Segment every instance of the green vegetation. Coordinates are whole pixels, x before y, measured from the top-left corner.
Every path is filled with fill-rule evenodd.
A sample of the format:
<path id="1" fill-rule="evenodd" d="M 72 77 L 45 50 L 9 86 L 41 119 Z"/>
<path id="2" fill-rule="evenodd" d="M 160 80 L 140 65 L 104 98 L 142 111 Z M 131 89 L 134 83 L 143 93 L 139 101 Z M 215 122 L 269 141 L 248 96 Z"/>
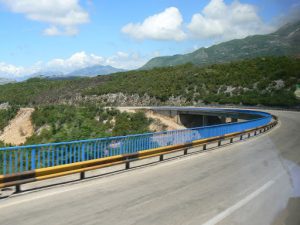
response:
<path id="1" fill-rule="evenodd" d="M 0 142 L 0 148 L 3 147 L 5 147 L 5 145 L 1 140 Z"/>
<path id="2" fill-rule="evenodd" d="M 7 109 L 0 109 L 0 131 L 4 129 L 8 124 L 11 119 L 14 118 L 17 113 L 19 109 L 19 108 L 15 106 L 12 106 Z M 1 143 L 0 141 L 0 145 L 1 147 Z"/>
<path id="3" fill-rule="evenodd" d="M 27 140 L 26 144 L 33 144 L 53 142 L 58 142 L 102 137 L 123 135 L 147 132 L 151 121 L 145 117 L 144 113 L 128 113 L 124 112 L 122 113 L 114 109 L 105 109 L 99 106 L 88 105 L 80 106 L 80 107 L 64 105 L 55 105 L 50 106 L 45 106 L 37 107 L 32 116 L 32 121 L 36 130 L 35 134 Z"/>
<path id="4" fill-rule="evenodd" d="M 121 112 L 113 108 L 109 109 L 94 105 L 69 106 L 67 105 L 50 105 L 46 106 L 38 106 L 32 115 L 32 119 L 35 129 L 35 134 L 27 140 L 26 144 L 36 144 L 54 142 L 60 142 L 103 137 L 123 135 L 142 133 L 149 132 L 149 126 L 152 121 L 151 119 L 146 118 L 144 112 L 131 113 Z M 3 174 L 3 166 L 4 152 L 0 153 L 0 174 Z M 55 155 L 55 160 L 65 160 L 65 157 Z M 0 148 L 10 146 L 12 145 L 7 145 L 0 141 Z M 13 153 L 10 159 L 15 163 L 15 156 Z M 30 153 L 27 159 L 30 163 L 32 161 Z M 6 171 L 9 171 L 9 164 L 7 163 Z M 23 161 L 27 160 L 24 153 L 23 155 Z M 41 162 L 36 157 L 36 163 Z M 19 161 L 18 163 L 18 167 L 22 167 Z M 27 169 L 23 163 L 23 170 Z M 7 156 L 5 160 L 10 160 Z M 85 154 L 91 154 L 89 151 Z M 19 157 L 18 160 L 22 160 Z"/>
<path id="5" fill-rule="evenodd" d="M 130 94 L 136 93 L 142 95 L 146 93 L 151 96 L 155 97 L 163 102 L 168 100 L 172 96 L 180 96 L 186 99 L 190 103 L 201 100 L 205 103 L 218 103 L 222 104 L 229 103 L 236 104 L 255 105 L 259 104 L 271 106 L 291 106 L 299 104 L 294 95 L 295 83 L 300 82 L 300 60 L 298 59 L 283 57 L 271 57 L 267 58 L 260 58 L 224 64 L 217 64 L 201 68 L 190 64 L 173 67 L 157 68 L 146 71 L 134 71 L 123 73 L 120 75 L 114 75 L 106 83 L 90 89 L 84 92 L 87 95 L 99 95 L 120 92 Z"/>
<path id="6" fill-rule="evenodd" d="M 41 106 L 39 105 L 59 104 L 63 103 L 78 104 L 86 102 L 85 99 L 93 99 L 89 102 L 103 103 L 101 99 L 95 99 L 95 97 L 107 94 L 120 93 L 127 95 L 139 94 L 140 98 L 146 94 L 156 100 L 155 105 L 169 104 L 170 97 L 181 97 L 181 104 L 211 104 L 215 103 L 224 104 L 264 105 L 289 107 L 299 105 L 299 101 L 295 97 L 295 84 L 300 83 L 300 58 L 278 57 L 264 57 L 234 62 L 200 67 L 192 64 L 188 64 L 172 67 L 156 68 L 151 70 L 123 72 L 105 76 L 100 76 L 92 78 L 84 78 L 69 80 L 65 80 L 31 79 L 26 82 L 2 85 L 0 89 L 0 102 L 8 102 L 11 104 Z M 126 102 L 123 104 L 135 104 Z"/>
<path id="7" fill-rule="evenodd" d="M 25 105 L 47 104 L 56 103 L 63 99 L 72 97 L 76 93 L 83 89 L 88 87 L 92 87 L 105 81 L 109 77 L 103 76 L 99 79 L 82 78 L 67 80 L 51 80 L 39 78 L 33 78 L 24 82 L 5 84 L 7 85 L 1 85 L 0 92 L 0 102 L 9 102 L 10 104 Z"/>
<path id="8" fill-rule="evenodd" d="M 141 68 L 144 69 L 151 69 L 157 67 L 162 67 L 179 65 L 187 63 L 192 63 L 200 66 L 218 63 L 230 62 L 238 60 L 266 56 L 276 56 L 299 55 L 300 51 L 300 21 L 294 23 L 288 24 L 282 27 L 277 31 L 273 33 L 265 35 L 256 35 L 247 37 L 243 39 L 238 39 L 225 42 L 206 48 L 201 48 L 189 54 L 169 56 L 157 57 L 152 59 Z"/>

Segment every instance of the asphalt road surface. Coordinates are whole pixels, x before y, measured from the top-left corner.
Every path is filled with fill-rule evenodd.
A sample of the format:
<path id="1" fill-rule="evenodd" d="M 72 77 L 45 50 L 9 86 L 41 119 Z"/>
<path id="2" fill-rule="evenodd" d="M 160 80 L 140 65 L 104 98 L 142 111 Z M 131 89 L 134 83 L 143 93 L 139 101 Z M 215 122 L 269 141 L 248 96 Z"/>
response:
<path id="1" fill-rule="evenodd" d="M 215 150 L 136 169 L 126 172 L 90 180 L 84 182 L 53 187 L 42 191 L 32 192 L 0 200 L 0 225 L 9 225 L 74 224 L 141 225 L 145 224 L 166 225 L 186 224 L 191 225 L 237 224 L 266 225 L 270 224 L 275 225 L 300 225 L 300 112 L 290 112 L 272 111 L 279 116 L 280 124 L 270 132 L 257 137 Z"/>

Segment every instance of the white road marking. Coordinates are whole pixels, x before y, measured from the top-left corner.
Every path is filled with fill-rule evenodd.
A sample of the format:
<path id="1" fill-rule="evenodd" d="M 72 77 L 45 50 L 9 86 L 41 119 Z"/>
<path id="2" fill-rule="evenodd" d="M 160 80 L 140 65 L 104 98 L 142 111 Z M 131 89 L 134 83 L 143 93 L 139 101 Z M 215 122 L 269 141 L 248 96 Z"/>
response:
<path id="1" fill-rule="evenodd" d="M 296 164 L 292 166 L 287 170 L 287 169 L 279 174 L 273 179 L 269 181 L 262 186 L 260 188 L 253 192 L 249 195 L 232 206 L 228 208 L 222 212 L 215 216 L 211 219 L 201 225 L 215 225 L 237 210 L 242 207 L 248 203 L 260 194 L 266 190 L 273 185 L 276 181 L 282 177 L 282 176 L 287 174 L 287 171 L 290 171 L 299 166 L 298 165 L 296 162 Z"/>
<path id="2" fill-rule="evenodd" d="M 228 216 L 230 215 L 237 210 L 245 205 L 267 189 L 275 183 L 275 180 L 271 180 L 249 195 L 232 206 L 228 208 L 211 219 L 203 224 L 201 225 L 214 225 L 218 223 Z"/>

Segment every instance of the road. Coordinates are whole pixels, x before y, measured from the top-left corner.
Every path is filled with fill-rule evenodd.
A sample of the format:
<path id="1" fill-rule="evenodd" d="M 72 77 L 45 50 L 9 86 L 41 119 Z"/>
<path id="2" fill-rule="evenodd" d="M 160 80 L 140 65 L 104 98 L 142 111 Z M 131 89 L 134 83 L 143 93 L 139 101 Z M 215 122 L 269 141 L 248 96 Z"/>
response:
<path id="1" fill-rule="evenodd" d="M 292 112 L 272 111 L 280 118 L 280 125 L 267 134 L 215 150 L 161 163 L 156 165 L 144 167 L 113 175 L 90 180 L 80 183 L 58 186 L 45 190 L 29 193 L 6 199 L 0 200 L 0 224 L 6 225 L 45 224 L 102 224 L 113 225 L 117 224 L 128 225 L 154 224 L 171 225 L 183 224 L 192 225 L 236 224 L 275 225 L 283 224 L 290 225 L 300 225 L 300 112 Z"/>

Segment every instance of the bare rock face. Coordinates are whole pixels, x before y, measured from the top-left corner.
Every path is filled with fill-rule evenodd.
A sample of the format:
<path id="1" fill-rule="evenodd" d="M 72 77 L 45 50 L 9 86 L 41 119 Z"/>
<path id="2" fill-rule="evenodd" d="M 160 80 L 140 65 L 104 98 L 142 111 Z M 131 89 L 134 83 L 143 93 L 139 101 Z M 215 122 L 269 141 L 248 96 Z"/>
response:
<path id="1" fill-rule="evenodd" d="M 186 99 L 181 97 L 181 96 L 176 97 L 172 96 L 165 102 L 163 102 L 158 99 L 154 97 L 152 97 L 147 94 L 145 94 L 141 96 L 138 94 L 125 94 L 120 92 L 118 93 L 112 93 L 101 95 L 93 95 L 85 96 L 77 95 L 69 99 L 61 99 L 57 102 L 60 104 L 67 104 L 71 105 L 83 103 L 90 103 L 94 104 L 97 103 L 102 104 L 108 106 L 147 106 L 151 105 L 154 106 L 165 105 L 178 106 L 183 105 L 186 103 Z"/>
<path id="2" fill-rule="evenodd" d="M 7 110 L 10 106 L 8 102 L 0 104 L 0 110 Z"/>
<path id="3" fill-rule="evenodd" d="M 284 81 L 280 79 L 281 80 L 276 80 L 274 81 L 275 83 L 274 87 L 275 86 L 274 88 L 277 90 L 279 90 L 285 87 L 285 82 Z"/>

